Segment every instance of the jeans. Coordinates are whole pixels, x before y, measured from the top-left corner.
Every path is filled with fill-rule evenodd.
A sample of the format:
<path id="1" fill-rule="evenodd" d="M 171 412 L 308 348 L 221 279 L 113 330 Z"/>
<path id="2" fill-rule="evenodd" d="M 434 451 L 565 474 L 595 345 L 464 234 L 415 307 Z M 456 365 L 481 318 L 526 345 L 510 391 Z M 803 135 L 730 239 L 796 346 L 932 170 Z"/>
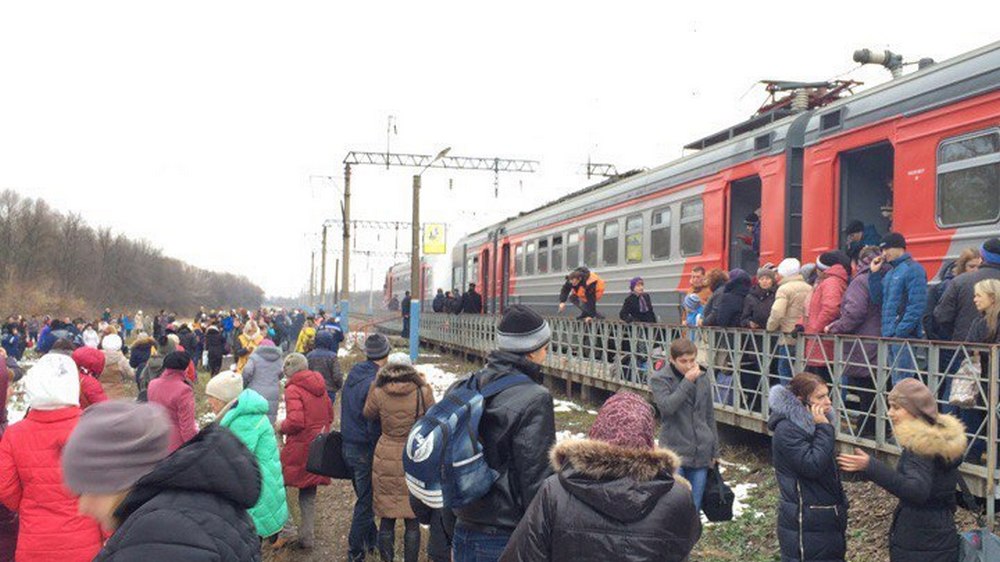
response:
<path id="1" fill-rule="evenodd" d="M 498 530 L 490 532 L 485 532 L 468 529 L 458 524 L 455 529 L 453 540 L 453 562 L 497 562 L 502 554 L 513 533 Z"/>
<path id="2" fill-rule="evenodd" d="M 374 447 L 370 445 L 343 442 L 343 453 L 345 462 L 352 472 L 352 482 L 357 498 L 354 508 L 351 526 L 348 537 L 348 558 L 351 562 L 364 560 L 366 554 L 376 548 L 378 535 L 375 523 L 372 502 L 372 468 L 374 453 Z"/>
<path id="3" fill-rule="evenodd" d="M 794 346 L 784 345 L 777 346 L 778 368 L 778 372 L 779 384 L 786 386 L 791 380 L 793 376 L 793 364 L 795 353 Z"/>
<path id="4" fill-rule="evenodd" d="M 692 496 L 697 512 L 701 512 L 701 507 L 706 484 L 708 468 L 691 468 L 682 466 L 679 471 L 680 475 L 689 481 L 692 491 Z"/>
<path id="5" fill-rule="evenodd" d="M 913 378 L 916 376 L 914 372 L 915 367 L 912 348 L 906 345 L 900 344 L 889 344 L 889 354 L 890 376 L 893 386 L 902 380 L 908 378 Z"/>
<path id="6" fill-rule="evenodd" d="M 402 319 L 403 324 L 401 336 L 404 338 L 409 338 L 410 332 L 410 317 L 405 315 Z"/>
<path id="7" fill-rule="evenodd" d="M 380 557 L 383 562 L 393 562 L 395 551 L 395 529 L 396 519 L 382 518 L 378 532 L 379 549 Z M 419 557 L 421 537 L 419 522 L 415 519 L 404 519 L 404 562 L 417 562 Z"/>

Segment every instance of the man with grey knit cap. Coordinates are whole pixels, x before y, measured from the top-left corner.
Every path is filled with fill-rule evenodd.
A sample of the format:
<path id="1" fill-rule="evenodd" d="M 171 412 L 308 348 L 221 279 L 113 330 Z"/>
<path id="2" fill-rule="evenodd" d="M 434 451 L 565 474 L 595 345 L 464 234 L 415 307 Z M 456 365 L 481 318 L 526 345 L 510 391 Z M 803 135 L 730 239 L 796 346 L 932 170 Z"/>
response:
<path id="1" fill-rule="evenodd" d="M 498 560 L 511 536 L 545 479 L 552 474 L 548 454 L 555 442 L 555 424 L 552 396 L 543 385 L 541 367 L 546 358 L 552 331 L 546 320 L 525 305 L 513 305 L 507 309 L 496 328 L 497 350 L 488 355 L 486 368 L 470 375 L 478 378 L 480 387 L 504 377 L 525 374 L 534 383 L 515 385 L 485 400 L 479 428 L 479 433 L 488 465 L 499 472 L 499 477 L 485 496 L 466 506 L 454 510 L 457 518 L 453 541 L 453 558 L 455 562 L 478 562 Z"/>
<path id="2" fill-rule="evenodd" d="M 255 505 L 260 494 L 261 478 L 255 458 L 230 431 L 213 423 L 173 453 L 169 453 L 171 425 L 165 410 L 157 404 L 110 401 L 94 405 L 86 411 L 65 445 L 61 462 L 66 487 L 79 496 L 79 512 L 98 521 L 105 530 L 114 532 L 94 561 L 174 562 L 179 560 L 260 561 L 260 545 L 254 525 L 246 510 Z"/>

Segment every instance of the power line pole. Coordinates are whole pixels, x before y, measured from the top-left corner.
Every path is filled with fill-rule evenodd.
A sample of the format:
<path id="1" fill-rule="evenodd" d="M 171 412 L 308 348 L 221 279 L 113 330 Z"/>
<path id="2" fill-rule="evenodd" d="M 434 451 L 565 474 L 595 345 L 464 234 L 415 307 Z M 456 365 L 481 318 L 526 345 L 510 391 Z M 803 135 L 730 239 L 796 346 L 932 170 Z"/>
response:
<path id="1" fill-rule="evenodd" d="M 326 268 L 327 246 L 327 227 L 324 223 L 322 227 L 322 245 L 321 266 L 319 298 L 321 305 L 325 303 L 326 287 Z"/>
<path id="2" fill-rule="evenodd" d="M 341 283 L 343 300 L 348 300 L 350 291 L 348 282 L 349 278 L 350 262 L 350 250 L 351 192 L 350 186 L 351 174 L 351 164 L 345 161 L 344 178 L 344 196 L 342 208 L 342 218 L 344 223 L 343 230 L 343 277 Z"/>
<path id="3" fill-rule="evenodd" d="M 309 286 L 309 306 L 312 307 L 314 303 L 314 299 L 315 291 L 314 293 L 315 283 L 315 249 L 311 253 L 310 279 Z"/>

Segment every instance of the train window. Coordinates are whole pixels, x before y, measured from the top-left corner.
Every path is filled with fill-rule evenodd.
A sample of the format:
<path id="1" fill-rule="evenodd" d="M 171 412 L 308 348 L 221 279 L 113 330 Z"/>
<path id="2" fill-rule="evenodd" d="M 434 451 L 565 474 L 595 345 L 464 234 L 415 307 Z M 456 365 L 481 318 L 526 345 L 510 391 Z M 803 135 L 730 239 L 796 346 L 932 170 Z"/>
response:
<path id="1" fill-rule="evenodd" d="M 569 269 L 576 268 L 579 264 L 579 231 L 571 231 L 568 236 L 566 251 L 566 267 Z"/>
<path id="2" fill-rule="evenodd" d="M 529 242 L 527 245 L 525 255 L 525 265 L 524 267 L 526 275 L 533 275 L 535 271 L 535 242 Z"/>
<path id="3" fill-rule="evenodd" d="M 680 219 L 680 250 L 682 256 L 688 256 L 701 254 L 703 245 L 703 229 L 704 215 L 703 202 L 700 198 L 686 201 L 681 204 Z"/>
<path id="4" fill-rule="evenodd" d="M 591 267 L 595 267 L 599 264 L 597 263 L 598 251 L 598 226 L 590 226 L 585 229 L 584 238 L 584 265 Z"/>
<path id="5" fill-rule="evenodd" d="M 538 240 L 538 247 L 537 270 L 539 274 L 548 273 L 549 258 L 548 243 L 547 239 Z"/>
<path id="6" fill-rule="evenodd" d="M 642 242 L 643 234 L 643 217 L 640 213 L 636 215 L 632 215 L 626 218 L 626 235 L 625 239 L 626 251 L 626 259 L 627 263 L 638 263 L 642 262 L 643 256 Z"/>
<path id="7" fill-rule="evenodd" d="M 519 276 L 523 275 L 524 269 L 524 249 L 523 244 L 516 244 L 515 247 L 515 256 L 514 260 L 515 264 L 515 276 Z"/>
<path id="8" fill-rule="evenodd" d="M 652 212 L 651 238 L 651 256 L 652 260 L 667 259 L 670 257 L 671 230 L 672 216 L 672 209 L 668 207 L 656 210 Z"/>
<path id="9" fill-rule="evenodd" d="M 619 260 L 618 255 L 619 221 L 612 221 L 604 224 L 603 251 L 603 265 L 617 265 Z"/>
<path id="10" fill-rule="evenodd" d="M 938 148 L 937 185 L 937 216 L 940 225 L 948 227 L 971 224 L 993 223 L 1000 220 L 1000 132 L 993 131 L 984 134 L 979 133 L 944 141 Z"/>
<path id="11" fill-rule="evenodd" d="M 551 264 L 553 272 L 558 272 L 562 270 L 563 266 L 562 262 L 563 254 L 562 256 L 563 246 L 563 238 L 560 234 L 552 237 L 551 256 Z"/>

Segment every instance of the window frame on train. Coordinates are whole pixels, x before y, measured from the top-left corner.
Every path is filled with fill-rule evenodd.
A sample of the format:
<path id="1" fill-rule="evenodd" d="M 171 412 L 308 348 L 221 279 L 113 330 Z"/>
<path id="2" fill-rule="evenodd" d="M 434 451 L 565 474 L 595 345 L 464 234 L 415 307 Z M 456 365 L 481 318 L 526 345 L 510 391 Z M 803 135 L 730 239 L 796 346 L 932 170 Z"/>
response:
<path id="1" fill-rule="evenodd" d="M 704 250 L 704 201 L 703 197 L 699 196 L 680 201 L 680 217 L 679 221 L 680 229 L 679 237 L 680 249 L 680 256 L 685 257 L 701 255 Z M 685 225 L 697 223 L 701 226 L 697 229 L 697 250 L 685 249 L 686 235 Z M 696 204 L 700 207 L 700 213 L 696 216 L 685 217 L 684 209 Z"/>
<path id="2" fill-rule="evenodd" d="M 569 231 L 567 235 L 566 252 L 566 269 L 572 270 L 580 265 L 580 250 L 579 246 L 580 242 L 580 233 L 578 229 L 574 229 Z"/>
<path id="3" fill-rule="evenodd" d="M 670 260 L 672 251 L 671 245 L 672 241 L 672 215 L 673 207 L 670 205 L 652 209 L 650 221 L 650 257 L 652 261 Z M 657 243 L 659 237 L 666 235 L 663 243 L 666 251 L 663 255 L 656 253 L 659 246 Z M 662 222 L 657 222 L 658 216 Z M 666 216 L 665 222 L 661 217 Z"/>
<path id="4" fill-rule="evenodd" d="M 530 241 L 526 244 L 525 257 L 525 275 L 530 276 L 535 274 L 535 249 L 536 245 L 535 241 Z"/>
<path id="5" fill-rule="evenodd" d="M 935 173 L 936 187 L 935 198 L 936 204 L 935 219 L 939 228 L 954 228 L 975 225 L 996 224 L 1000 219 L 1000 127 L 989 128 L 942 139 L 936 148 L 936 169 Z M 949 185 L 943 189 L 942 180 L 944 175 L 966 172 L 970 170 L 987 170 L 994 167 L 994 185 L 987 184 L 985 192 L 995 194 L 993 201 L 982 201 L 980 197 L 970 197 L 963 193 L 951 195 L 955 186 Z M 962 217 L 954 217 L 954 221 L 945 216 L 946 197 L 950 200 L 953 196 L 959 200 L 970 199 L 976 202 L 972 207 L 979 207 L 988 202 L 992 205 L 991 209 L 995 209 L 992 218 L 980 218 L 966 219 Z M 991 136 L 995 138 L 991 152 L 945 161 L 945 149 L 950 146 L 959 145 L 974 139 Z"/>
<path id="6" fill-rule="evenodd" d="M 552 235 L 550 247 L 550 264 L 552 273 L 560 273 L 563 269 L 563 265 L 564 235 L 561 233 L 557 233 Z"/>
<path id="7" fill-rule="evenodd" d="M 536 267 L 536 271 L 538 275 L 548 274 L 550 271 L 549 267 L 550 263 L 549 254 L 549 241 L 548 237 L 542 237 L 537 241 Z"/>
<path id="8" fill-rule="evenodd" d="M 629 215 L 625 219 L 625 258 L 626 264 L 635 264 L 644 262 L 643 242 L 644 240 L 644 214 L 641 212 Z"/>
<path id="9" fill-rule="evenodd" d="M 514 245 L 514 261 L 515 277 L 520 277 L 524 275 L 524 244 L 519 242 Z"/>
<path id="10" fill-rule="evenodd" d="M 613 219 L 602 223 L 601 234 L 601 245 L 602 251 L 601 262 L 603 266 L 616 266 L 620 264 L 619 245 L 621 237 L 621 225 L 619 219 Z M 608 232 L 609 227 L 614 227 L 615 232 L 613 237 L 609 237 Z M 609 248 L 613 250 L 613 261 L 609 261 Z M 613 244 L 608 244 L 613 241 Z"/>
<path id="11" fill-rule="evenodd" d="M 600 233 L 600 229 L 597 223 L 584 227 L 584 240 L 583 265 L 593 268 L 599 266 L 599 250 L 600 244 L 599 239 Z"/>

